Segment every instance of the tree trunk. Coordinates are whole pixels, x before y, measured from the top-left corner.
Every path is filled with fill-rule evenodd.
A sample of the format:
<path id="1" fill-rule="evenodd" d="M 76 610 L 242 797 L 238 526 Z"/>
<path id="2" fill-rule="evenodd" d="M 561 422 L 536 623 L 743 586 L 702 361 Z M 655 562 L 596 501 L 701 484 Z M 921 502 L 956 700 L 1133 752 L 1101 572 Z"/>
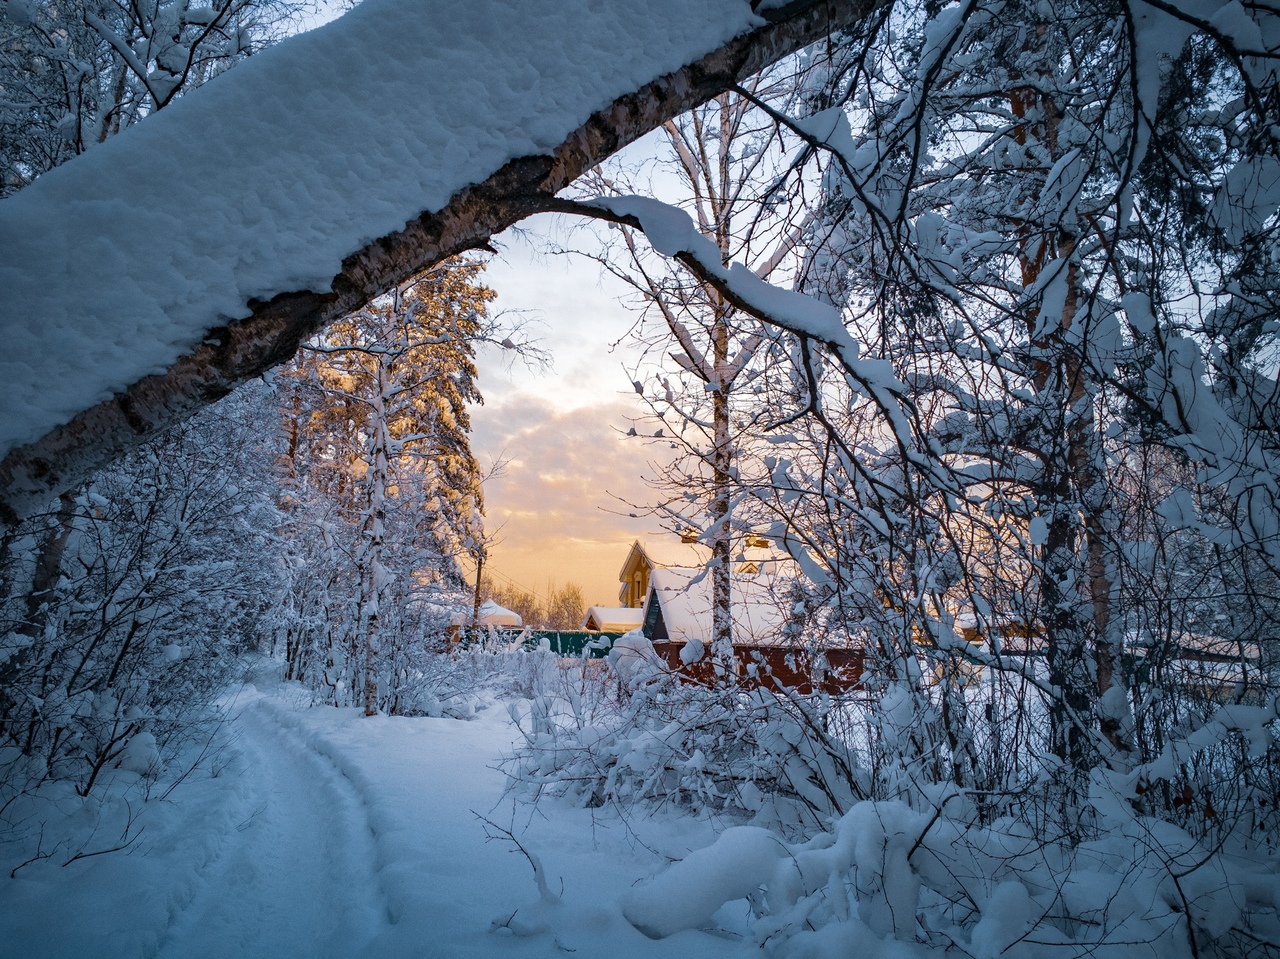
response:
<path id="1" fill-rule="evenodd" d="M 378 355 L 376 362 L 377 383 L 369 425 L 369 461 L 366 476 L 367 504 L 362 533 L 362 543 L 359 568 L 361 586 L 358 603 L 358 622 L 361 635 L 360 661 L 363 675 L 363 704 L 366 717 L 378 713 L 379 684 L 378 679 L 382 663 L 383 638 L 380 629 L 384 589 L 385 567 L 383 561 L 386 501 L 390 467 L 391 445 L 385 401 L 390 387 L 386 355 Z"/>
<path id="2" fill-rule="evenodd" d="M 736 672 L 733 645 L 732 598 L 732 555 L 730 505 L 730 486 L 731 444 L 728 397 L 722 383 L 718 385 L 713 397 L 714 446 L 711 459 L 713 490 L 710 518 L 715 530 L 712 540 L 712 595 L 713 651 L 716 664 L 731 678 Z M 714 344 L 717 369 L 722 368 L 727 357 L 727 333 L 721 324 L 716 331 Z"/>

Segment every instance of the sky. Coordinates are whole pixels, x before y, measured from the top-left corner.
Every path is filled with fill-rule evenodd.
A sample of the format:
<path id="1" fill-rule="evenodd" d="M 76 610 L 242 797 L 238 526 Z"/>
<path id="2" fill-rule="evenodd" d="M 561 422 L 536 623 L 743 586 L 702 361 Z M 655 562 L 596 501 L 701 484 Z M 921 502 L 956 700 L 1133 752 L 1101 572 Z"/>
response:
<path id="1" fill-rule="evenodd" d="M 484 405 L 472 409 L 472 444 L 483 469 L 501 464 L 498 474 L 485 481 L 486 529 L 496 538 L 486 567 L 497 579 L 545 596 L 550 584 L 578 583 L 589 605 L 617 605 L 618 574 L 632 541 L 658 531 L 653 519 L 629 517 L 629 503 L 651 502 L 656 495 L 644 485 L 649 463 L 664 454 L 666 447 L 624 435 L 633 420 L 643 412 L 631 385 L 630 369 L 636 353 L 624 340 L 637 315 L 622 302 L 627 289 L 587 257 L 545 253 L 549 241 L 566 241 L 568 224 L 560 216 L 540 215 L 495 239 L 500 255 L 490 261 L 486 280 L 498 293 L 495 309 L 515 313 L 550 360 L 546 369 L 533 369 L 496 349 L 484 349 L 477 358 Z M 577 246 L 589 246 L 590 236 L 575 236 Z"/>

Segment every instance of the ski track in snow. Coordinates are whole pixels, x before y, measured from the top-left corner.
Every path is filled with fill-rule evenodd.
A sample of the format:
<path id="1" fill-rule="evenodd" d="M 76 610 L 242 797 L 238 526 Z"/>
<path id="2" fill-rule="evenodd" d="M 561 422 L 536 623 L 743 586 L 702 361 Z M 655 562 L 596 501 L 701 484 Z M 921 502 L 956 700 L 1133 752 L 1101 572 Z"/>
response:
<path id="1" fill-rule="evenodd" d="M 159 959 L 224 959 L 229 956 L 313 959 L 350 956 L 387 925 L 385 902 L 375 872 L 375 838 L 359 793 L 334 765 L 270 715 L 274 711 L 257 704 L 239 719 L 240 743 L 258 791 L 252 816 L 237 828 L 233 847 L 211 864 L 206 885 L 174 919 L 158 950 Z"/>

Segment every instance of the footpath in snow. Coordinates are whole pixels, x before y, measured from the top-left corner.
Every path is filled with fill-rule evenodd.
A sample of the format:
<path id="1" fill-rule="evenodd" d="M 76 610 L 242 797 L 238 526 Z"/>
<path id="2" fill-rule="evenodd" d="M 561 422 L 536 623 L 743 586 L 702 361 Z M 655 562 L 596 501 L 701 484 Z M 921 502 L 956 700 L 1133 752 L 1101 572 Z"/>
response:
<path id="1" fill-rule="evenodd" d="M 282 697 L 250 693 L 240 697 L 231 752 L 218 763 L 219 775 L 198 774 L 163 801 L 146 803 L 136 821 L 142 835 L 128 850 L 63 865 L 54 859 L 31 864 L 0 883 L 0 958 L 15 957 L 307 957 L 678 957 L 692 959 L 758 954 L 744 942 L 703 932 L 683 932 L 659 941 L 647 939 L 623 918 L 618 902 L 634 882 L 713 840 L 709 824 L 679 817 L 638 822 L 642 841 L 614 816 L 550 801 L 535 809 L 503 798 L 504 776 L 494 767 L 519 735 L 501 705 L 479 712 L 474 720 L 361 716 L 353 710 L 295 708 Z M 540 896 L 528 860 L 480 817 L 511 831 L 544 865 L 551 897 Z"/>

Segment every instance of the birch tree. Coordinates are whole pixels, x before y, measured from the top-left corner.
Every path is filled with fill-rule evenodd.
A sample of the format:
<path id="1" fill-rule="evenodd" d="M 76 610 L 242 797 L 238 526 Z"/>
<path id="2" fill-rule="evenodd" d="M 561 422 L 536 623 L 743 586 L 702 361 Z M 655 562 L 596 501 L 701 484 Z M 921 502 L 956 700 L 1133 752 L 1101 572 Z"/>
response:
<path id="1" fill-rule="evenodd" d="M 634 384 L 659 428 L 654 437 L 683 450 L 676 462 L 662 471 L 656 485 L 664 500 L 652 511 L 674 532 L 709 546 L 713 655 L 731 674 L 733 670 L 733 571 L 747 540 L 753 538 L 752 517 L 735 514 L 748 447 L 757 440 L 761 365 L 768 355 L 768 336 L 756 319 L 741 311 L 710 284 L 680 268 L 666 266 L 624 230 L 618 251 L 598 258 L 637 293 L 645 316 L 657 322 L 639 330 L 645 353 Z M 770 194 L 770 183 L 781 157 L 776 124 L 754 107 L 749 96 L 725 94 L 662 127 L 667 155 L 654 181 L 660 189 L 672 189 L 695 219 L 698 230 L 716 246 L 723 266 L 741 259 L 766 278 L 792 255 L 799 232 L 793 224 L 802 213 L 797 204 Z M 754 79 L 750 96 L 777 96 L 778 77 Z M 590 181 L 590 188 L 616 193 L 625 185 L 618 178 L 603 176 Z"/>

